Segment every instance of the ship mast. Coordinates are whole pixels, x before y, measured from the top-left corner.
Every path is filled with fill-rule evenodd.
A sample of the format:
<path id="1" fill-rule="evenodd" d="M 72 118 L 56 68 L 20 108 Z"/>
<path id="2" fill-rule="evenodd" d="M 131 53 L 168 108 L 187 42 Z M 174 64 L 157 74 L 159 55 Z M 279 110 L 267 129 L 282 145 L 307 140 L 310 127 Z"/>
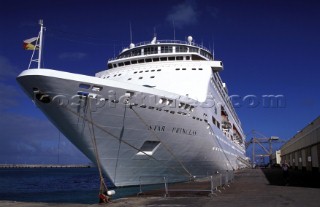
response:
<path id="1" fill-rule="evenodd" d="M 39 21 L 40 26 L 39 39 L 39 52 L 38 56 L 39 54 L 38 61 L 38 69 L 42 68 L 41 67 L 42 59 L 42 54 L 43 38 L 43 32 L 44 28 L 43 25 L 43 21 L 41 18 Z"/>
<path id="2" fill-rule="evenodd" d="M 45 29 L 45 27 L 43 27 L 43 21 L 41 18 L 39 21 L 40 27 L 40 31 L 37 38 L 36 43 L 34 47 L 33 51 L 29 64 L 28 69 L 30 69 L 32 63 L 35 62 L 37 63 L 37 68 L 40 69 L 42 64 L 42 59 L 43 37 L 43 33 Z M 38 51 L 38 58 L 34 58 L 34 56 L 37 49 Z"/>

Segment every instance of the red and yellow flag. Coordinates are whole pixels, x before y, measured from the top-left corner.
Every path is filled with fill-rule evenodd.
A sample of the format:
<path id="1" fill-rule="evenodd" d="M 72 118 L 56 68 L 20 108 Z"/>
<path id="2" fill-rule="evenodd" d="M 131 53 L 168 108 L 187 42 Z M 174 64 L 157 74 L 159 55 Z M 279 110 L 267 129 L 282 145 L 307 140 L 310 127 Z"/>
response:
<path id="1" fill-rule="evenodd" d="M 39 37 L 34 37 L 26 40 L 24 40 L 23 44 L 23 48 L 26 50 L 36 50 L 40 49 L 38 47 L 37 48 L 35 44 L 38 38 Z"/>

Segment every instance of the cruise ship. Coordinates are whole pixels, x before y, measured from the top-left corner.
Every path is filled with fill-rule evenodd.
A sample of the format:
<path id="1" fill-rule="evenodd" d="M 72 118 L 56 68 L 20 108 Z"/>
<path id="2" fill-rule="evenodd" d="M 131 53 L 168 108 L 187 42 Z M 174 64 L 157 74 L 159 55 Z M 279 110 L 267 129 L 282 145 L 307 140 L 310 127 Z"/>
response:
<path id="1" fill-rule="evenodd" d="M 91 76 L 72 73 L 41 67 L 41 59 L 43 24 L 42 24 L 35 50 L 39 48 L 39 58 L 32 60 L 38 62 L 38 67 L 25 69 L 16 79 L 25 92 L 56 127 L 80 150 L 91 160 L 98 165 L 115 186 L 129 186 L 133 185 L 162 183 L 164 177 L 169 182 L 187 181 L 191 178 L 213 175 L 218 172 L 234 170 L 245 167 L 246 160 L 245 149 L 245 138 L 240 122 L 229 98 L 227 86 L 221 79 L 219 73 L 224 69 L 221 61 L 215 60 L 211 52 L 201 45 L 195 43 L 190 35 L 186 41 L 168 40 L 159 40 L 155 37 L 149 41 L 129 45 L 116 57 L 108 61 L 107 68 Z"/>

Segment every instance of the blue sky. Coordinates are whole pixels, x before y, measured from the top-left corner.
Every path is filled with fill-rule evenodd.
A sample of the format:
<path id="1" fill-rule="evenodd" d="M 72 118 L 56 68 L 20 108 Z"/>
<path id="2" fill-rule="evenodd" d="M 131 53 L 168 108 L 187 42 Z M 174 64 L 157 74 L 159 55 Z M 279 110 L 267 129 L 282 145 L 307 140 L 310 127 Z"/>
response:
<path id="1" fill-rule="evenodd" d="M 159 39 L 173 39 L 172 19 L 175 23 L 176 39 L 185 40 L 188 35 L 192 35 L 195 42 L 215 50 L 215 58 L 224 61 L 225 70 L 220 73 L 228 87 L 230 95 L 236 95 L 241 106 L 236 108 L 248 140 L 252 137 L 251 131 L 255 130 L 267 136 L 278 136 L 282 139 L 289 139 L 305 126 L 319 116 L 320 108 L 320 69 L 319 65 L 320 49 L 320 2 L 309 0 L 242 0 L 207 0 L 196 1 L 174 0 L 155 0 L 151 1 L 141 0 L 130 1 L 74 0 L 31 0 L 27 1 L 9 0 L 1 0 L 0 5 L 0 36 L 1 40 L 0 59 L 0 111 L 1 115 L 0 124 L 0 163 L 58 163 L 58 144 L 60 163 L 85 163 L 89 162 L 68 140 L 61 135 L 59 143 L 59 132 L 33 104 L 17 85 L 15 77 L 28 67 L 31 52 L 22 50 L 23 40 L 36 36 L 39 30 L 38 20 L 42 18 L 46 27 L 44 53 L 44 67 L 89 75 L 106 68 L 107 61 L 130 43 L 129 24 L 132 25 L 133 42 L 147 41 L 151 40 L 155 30 Z M 281 95 L 285 101 L 278 107 L 271 107 L 263 103 L 263 95 Z M 250 106 L 248 97 L 254 97 L 255 107 Z"/>

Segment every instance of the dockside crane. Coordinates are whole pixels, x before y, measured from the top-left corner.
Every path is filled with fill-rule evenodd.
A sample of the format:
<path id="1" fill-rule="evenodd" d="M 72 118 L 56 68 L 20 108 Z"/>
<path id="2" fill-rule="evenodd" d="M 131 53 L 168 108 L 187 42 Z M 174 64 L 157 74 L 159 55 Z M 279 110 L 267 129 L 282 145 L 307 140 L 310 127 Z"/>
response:
<path id="1" fill-rule="evenodd" d="M 269 164 L 271 165 L 272 160 L 271 157 L 273 153 L 273 147 L 272 145 L 276 143 L 284 143 L 285 141 L 276 136 L 267 137 L 261 133 L 257 132 L 256 130 L 252 130 L 253 137 L 249 141 L 245 143 L 246 149 L 252 144 L 252 164 L 254 168 L 254 166 L 256 162 L 256 157 L 260 158 L 260 162 L 266 163 L 264 162 L 267 156 L 269 159 Z M 256 154 L 258 149 L 257 147 L 260 147 L 260 152 L 262 148 L 264 153 L 260 154 Z"/>

